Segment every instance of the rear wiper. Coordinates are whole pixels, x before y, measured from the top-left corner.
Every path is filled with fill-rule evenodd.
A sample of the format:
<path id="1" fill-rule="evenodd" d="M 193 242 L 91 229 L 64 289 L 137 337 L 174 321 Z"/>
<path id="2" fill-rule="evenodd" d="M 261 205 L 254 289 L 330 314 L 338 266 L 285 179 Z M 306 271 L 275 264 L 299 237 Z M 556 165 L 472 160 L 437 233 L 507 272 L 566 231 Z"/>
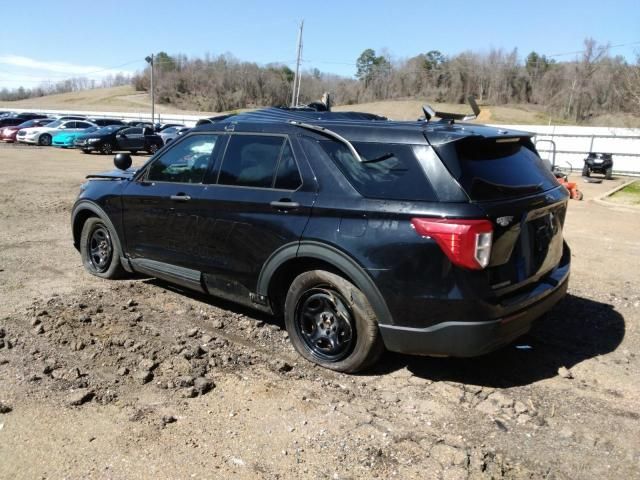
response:
<path id="1" fill-rule="evenodd" d="M 395 154 L 391 152 L 387 152 L 377 157 L 370 159 L 365 159 L 363 158 L 361 162 L 364 163 L 374 163 L 386 160 L 390 158 L 395 157 Z"/>

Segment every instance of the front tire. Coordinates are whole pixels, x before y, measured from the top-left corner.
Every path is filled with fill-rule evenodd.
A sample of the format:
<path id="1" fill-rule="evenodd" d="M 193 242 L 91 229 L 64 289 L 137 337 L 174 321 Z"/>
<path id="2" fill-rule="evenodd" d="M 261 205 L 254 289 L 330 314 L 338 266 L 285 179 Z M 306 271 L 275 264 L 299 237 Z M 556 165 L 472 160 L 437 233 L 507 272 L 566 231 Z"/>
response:
<path id="1" fill-rule="evenodd" d="M 150 144 L 147 151 L 148 151 L 148 153 L 152 155 L 156 153 L 157 152 L 159 148 L 157 144 L 153 143 L 155 144 Z"/>
<path id="2" fill-rule="evenodd" d="M 80 249 L 81 255 L 85 269 L 90 273 L 101 278 L 113 279 L 125 277 L 126 273 L 120 262 L 122 252 L 117 235 L 107 224 L 103 219 L 96 217 L 91 217 L 85 223 L 82 230 L 80 242 Z"/>
<path id="3" fill-rule="evenodd" d="M 38 139 L 38 144 L 41 146 L 50 146 L 52 142 L 52 138 L 51 135 L 47 134 L 42 134 Z"/>
<path id="4" fill-rule="evenodd" d="M 86 149 L 82 149 L 82 152 L 85 154 L 90 154 L 91 152 L 90 150 Z"/>
<path id="5" fill-rule="evenodd" d="M 335 274 L 320 269 L 303 273 L 295 278 L 288 291 L 285 302 L 285 324 L 292 343 L 297 352 L 311 362 L 332 370 L 352 373 L 365 369 L 376 361 L 384 350 L 377 323 L 377 318 L 367 298 L 357 287 L 347 280 Z"/>
<path id="6" fill-rule="evenodd" d="M 590 177 L 590 171 L 588 166 L 586 164 L 583 168 L 582 172 L 582 176 L 585 177 Z"/>
<path id="7" fill-rule="evenodd" d="M 605 169 L 605 179 L 610 180 L 612 179 L 612 167 Z"/>

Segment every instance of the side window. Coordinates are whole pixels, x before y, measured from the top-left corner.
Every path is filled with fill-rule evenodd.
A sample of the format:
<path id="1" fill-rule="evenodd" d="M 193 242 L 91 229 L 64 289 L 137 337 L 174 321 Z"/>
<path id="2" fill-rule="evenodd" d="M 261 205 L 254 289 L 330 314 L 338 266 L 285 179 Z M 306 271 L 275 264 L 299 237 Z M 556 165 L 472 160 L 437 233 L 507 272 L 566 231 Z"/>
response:
<path id="1" fill-rule="evenodd" d="M 175 144 L 156 160 L 151 165 L 148 172 L 147 179 L 149 181 L 184 183 L 202 183 L 205 174 L 218 136 L 216 135 L 196 135 L 188 137 L 183 141 Z"/>
<path id="2" fill-rule="evenodd" d="M 275 185 L 275 189 L 295 190 L 301 186 L 301 179 L 296 162 L 295 161 L 291 147 L 287 140 L 284 147 L 276 175 Z"/>
<path id="3" fill-rule="evenodd" d="M 218 183 L 225 185 L 244 186 L 268 188 L 272 187 L 274 176 L 284 141 L 284 137 L 259 135 L 232 135 L 229 141 L 218 178 Z"/>
<path id="4" fill-rule="evenodd" d="M 74 128 L 83 128 L 81 129 L 89 128 L 91 125 L 89 123 L 83 122 L 76 122 L 76 127 Z"/>

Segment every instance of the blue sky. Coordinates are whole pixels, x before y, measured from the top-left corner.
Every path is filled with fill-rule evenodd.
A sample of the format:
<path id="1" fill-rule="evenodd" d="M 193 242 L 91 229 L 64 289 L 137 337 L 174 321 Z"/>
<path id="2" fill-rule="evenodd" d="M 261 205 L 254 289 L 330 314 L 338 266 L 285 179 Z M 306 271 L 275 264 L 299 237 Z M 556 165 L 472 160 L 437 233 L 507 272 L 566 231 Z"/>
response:
<path id="1" fill-rule="evenodd" d="M 304 67 L 346 75 L 355 74 L 355 60 L 364 49 L 387 50 L 396 60 L 432 50 L 453 54 L 466 50 L 486 51 L 491 48 L 518 49 L 521 58 L 532 50 L 547 54 L 581 51 L 584 37 L 591 36 L 601 43 L 636 44 L 613 49 L 610 53 L 623 55 L 632 62 L 640 51 L 640 0 L 600 1 L 457 1 L 371 0 L 367 1 L 331 0 L 310 2 L 282 0 L 203 1 L 185 0 L 124 1 L 30 0 L 26 2 L 8 1 L 2 7 L 2 25 L 0 29 L 0 87 L 34 87 L 44 80 L 55 81 L 74 76 L 99 77 L 120 71 L 128 73 L 144 68 L 144 56 L 152 52 L 184 53 L 190 56 L 229 53 L 240 59 L 262 63 L 281 62 L 293 65 L 296 53 L 297 23 L 304 18 Z M 558 59 L 572 59 L 573 54 Z"/>

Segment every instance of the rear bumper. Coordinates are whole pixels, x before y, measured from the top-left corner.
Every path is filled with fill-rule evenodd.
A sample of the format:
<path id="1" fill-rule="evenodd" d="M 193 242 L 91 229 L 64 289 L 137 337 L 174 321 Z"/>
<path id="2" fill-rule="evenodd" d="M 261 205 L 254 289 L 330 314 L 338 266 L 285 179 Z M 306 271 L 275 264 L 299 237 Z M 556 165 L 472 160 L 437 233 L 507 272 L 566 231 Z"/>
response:
<path id="1" fill-rule="evenodd" d="M 544 292 L 536 298 L 524 308 L 503 318 L 477 322 L 444 322 L 425 328 L 417 328 L 389 325 L 379 325 L 386 349 L 391 351 L 408 354 L 465 357 L 479 356 L 490 352 L 509 343 L 529 331 L 533 322 L 549 310 L 566 295 L 569 277 L 569 263 L 558 269 L 540 287 Z"/>

